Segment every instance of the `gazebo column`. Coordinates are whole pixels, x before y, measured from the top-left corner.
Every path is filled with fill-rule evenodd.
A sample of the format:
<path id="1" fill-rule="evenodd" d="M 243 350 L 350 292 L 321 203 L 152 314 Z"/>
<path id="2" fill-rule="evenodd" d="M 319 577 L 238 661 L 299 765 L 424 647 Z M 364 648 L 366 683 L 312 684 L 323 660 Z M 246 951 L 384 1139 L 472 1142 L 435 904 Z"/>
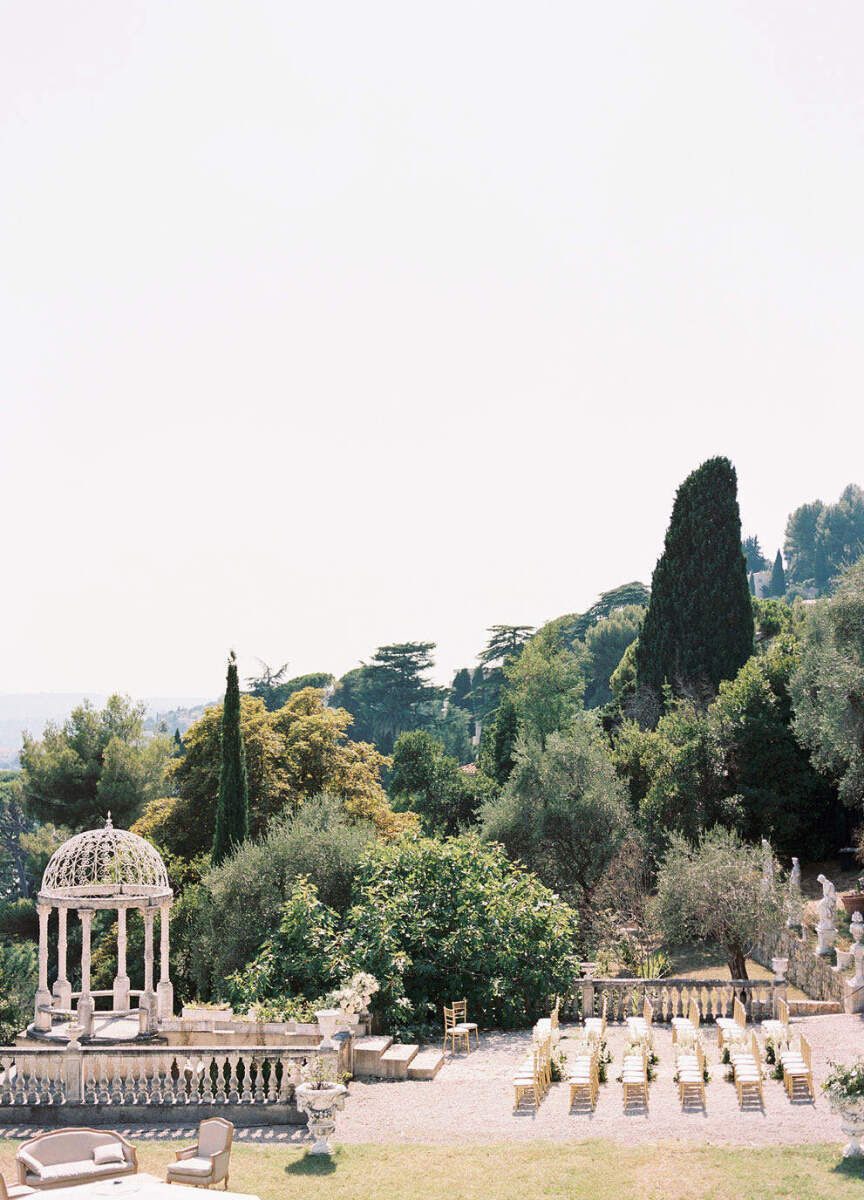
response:
<path id="1" fill-rule="evenodd" d="M 82 928 L 81 969 L 81 995 L 77 1006 L 78 1022 L 81 1027 L 81 1036 L 91 1037 L 93 1032 L 93 1015 L 95 1006 L 91 993 L 91 925 L 94 911 L 90 909 L 78 909 L 78 914 Z"/>
<path id="2" fill-rule="evenodd" d="M 139 1032 L 151 1034 L 155 1032 L 157 1027 L 156 998 L 153 986 L 154 967 L 153 937 L 155 910 L 147 908 L 143 910 L 144 930 L 145 935 L 144 944 L 144 993 L 139 1002 Z"/>
<path id="3" fill-rule="evenodd" d="M 50 1012 L 41 1011 L 44 1007 L 52 1005 L 52 997 L 48 987 L 48 922 L 51 910 L 51 906 L 43 904 L 38 904 L 37 909 L 39 924 L 38 981 L 34 1005 L 34 1027 L 41 1032 L 50 1032 L 52 1024 Z"/>
<path id="4" fill-rule="evenodd" d="M 127 942 L 126 907 L 118 907 L 117 914 L 117 970 L 113 984 L 113 1008 L 118 1011 L 124 1011 L 129 1009 L 130 999 L 130 982 L 127 972 L 126 958 Z"/>
<path id="5" fill-rule="evenodd" d="M 170 940 L 170 903 L 160 905 L 160 978 L 157 990 L 158 1006 L 158 1016 L 160 1021 L 173 1017 L 173 986 L 170 981 L 169 972 Z"/>
<path id="6" fill-rule="evenodd" d="M 59 906 L 58 911 L 58 969 L 57 978 L 53 986 L 54 1004 L 56 1008 L 67 1010 L 71 1009 L 71 999 L 72 991 L 71 984 L 67 977 L 67 910 L 66 906 Z"/>

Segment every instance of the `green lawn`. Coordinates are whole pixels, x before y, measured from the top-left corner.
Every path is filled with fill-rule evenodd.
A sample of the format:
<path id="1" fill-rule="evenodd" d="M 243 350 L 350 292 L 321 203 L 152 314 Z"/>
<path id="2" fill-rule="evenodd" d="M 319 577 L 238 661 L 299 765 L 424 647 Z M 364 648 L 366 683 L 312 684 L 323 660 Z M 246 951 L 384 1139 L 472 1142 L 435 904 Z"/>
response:
<path id="1" fill-rule="evenodd" d="M 842 1161 L 838 1145 L 749 1149 L 700 1147 L 688 1148 L 675 1144 L 629 1148 L 601 1141 L 567 1145 L 539 1142 L 439 1147 L 376 1144 L 338 1148 L 332 1160 L 308 1157 L 303 1149 L 235 1143 L 232 1156 L 231 1188 L 257 1194 L 264 1200 L 441 1200 L 523 1200 L 534 1197 L 567 1200 L 802 1200 L 859 1200 L 864 1192 L 864 1166 Z M 174 1149 L 168 1142 L 138 1142 L 140 1169 L 162 1176 Z M 14 1179 L 13 1159 L 18 1142 L 0 1140 L 0 1169 L 8 1180 Z"/>

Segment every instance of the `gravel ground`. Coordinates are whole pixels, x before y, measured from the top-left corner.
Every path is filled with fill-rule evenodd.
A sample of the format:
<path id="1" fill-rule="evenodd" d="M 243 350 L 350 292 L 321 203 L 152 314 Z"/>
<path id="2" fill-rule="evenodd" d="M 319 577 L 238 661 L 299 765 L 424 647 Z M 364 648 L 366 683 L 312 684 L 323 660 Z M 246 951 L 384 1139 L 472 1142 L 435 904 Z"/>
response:
<path id="1" fill-rule="evenodd" d="M 768 1077 L 763 1083 L 765 1109 L 739 1110 L 735 1087 L 725 1080 L 713 1025 L 702 1028 L 712 1079 L 706 1086 L 707 1113 L 681 1110 L 675 1076 L 671 1029 L 659 1025 L 655 1030 L 655 1047 L 660 1059 L 656 1080 L 651 1083 L 648 1113 L 623 1113 L 621 1085 L 616 1082 L 627 1032 L 623 1026 L 608 1026 L 607 1040 L 613 1055 L 608 1084 L 601 1086 L 595 1113 L 568 1113 L 569 1087 L 554 1083 L 537 1112 L 512 1110 L 511 1076 L 530 1045 L 531 1033 L 488 1033 L 472 1054 L 449 1055 L 434 1082 L 353 1082 L 345 1111 L 338 1116 L 336 1140 L 346 1142 L 476 1143 L 536 1139 L 567 1141 L 604 1137 L 627 1143 L 665 1141 L 747 1146 L 774 1143 L 830 1142 L 840 1140 L 839 1119 L 832 1113 L 819 1087 L 830 1059 L 847 1061 L 864 1053 L 864 1017 L 843 1015 L 792 1019 L 793 1031 L 803 1033 L 812 1044 L 816 1102 L 789 1102 L 782 1083 Z M 562 1026 L 562 1048 L 567 1049 L 567 1034 L 577 1027 Z"/>
<path id="2" fill-rule="evenodd" d="M 864 1016 L 834 1015 L 792 1019 L 793 1031 L 805 1034 L 812 1046 L 816 1094 L 815 1102 L 789 1102 L 782 1083 L 767 1077 L 763 1084 L 765 1107 L 739 1110 L 734 1086 L 725 1080 L 713 1025 L 704 1026 L 702 1034 L 712 1077 L 706 1088 L 707 1112 L 681 1110 L 676 1083 L 671 1028 L 655 1026 L 655 1049 L 660 1058 L 656 1080 L 651 1083 L 648 1113 L 624 1113 L 620 1084 L 616 1082 L 626 1038 L 625 1026 L 608 1026 L 606 1039 L 614 1057 L 593 1114 L 568 1112 L 569 1090 L 566 1084 L 553 1084 L 536 1113 L 526 1110 L 514 1114 L 511 1076 L 531 1044 L 531 1032 L 483 1034 L 479 1049 L 469 1054 L 449 1055 L 435 1081 L 353 1081 L 344 1111 L 337 1115 L 336 1143 L 369 1143 L 467 1144 L 539 1139 L 568 1142 L 604 1137 L 627 1144 L 672 1141 L 744 1146 L 840 1142 L 839 1120 L 830 1110 L 819 1086 L 830 1060 L 848 1061 L 864 1053 Z M 304 1126 L 237 1130 L 238 1140 L 266 1143 L 303 1143 L 309 1138 Z M 195 1132 L 193 1127 L 127 1127 L 120 1131 L 129 1137 L 184 1140 Z M 25 1138 L 37 1130 L 19 1127 L 0 1130 L 0 1137 Z M 578 1027 L 562 1025 L 562 1047 L 566 1052 L 569 1035 Z"/>

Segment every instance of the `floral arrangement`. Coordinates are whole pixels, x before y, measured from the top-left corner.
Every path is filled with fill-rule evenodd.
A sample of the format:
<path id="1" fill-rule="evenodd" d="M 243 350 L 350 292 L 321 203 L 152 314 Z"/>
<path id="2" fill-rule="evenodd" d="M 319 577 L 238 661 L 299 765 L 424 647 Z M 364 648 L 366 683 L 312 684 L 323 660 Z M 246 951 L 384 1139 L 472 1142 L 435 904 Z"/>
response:
<path id="1" fill-rule="evenodd" d="M 821 1085 L 833 1110 L 845 1109 L 854 1106 L 864 1109 L 864 1060 L 859 1058 L 850 1066 L 834 1063 L 829 1063 L 831 1070 Z"/>
<path id="2" fill-rule="evenodd" d="M 367 1011 L 373 996 L 380 990 L 380 986 L 376 978 L 367 972 L 359 972 L 329 995 L 328 1002 L 341 1010 L 346 1017 L 354 1017 L 358 1014 Z"/>

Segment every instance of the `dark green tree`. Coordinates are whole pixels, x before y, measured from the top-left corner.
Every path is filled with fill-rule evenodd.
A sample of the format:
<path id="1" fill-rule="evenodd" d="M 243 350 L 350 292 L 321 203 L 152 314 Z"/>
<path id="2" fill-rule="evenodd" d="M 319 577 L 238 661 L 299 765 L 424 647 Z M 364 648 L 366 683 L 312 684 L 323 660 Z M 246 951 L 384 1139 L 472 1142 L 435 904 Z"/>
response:
<path id="1" fill-rule="evenodd" d="M 785 595 L 786 589 L 785 575 L 782 557 L 780 550 L 778 549 L 772 571 L 769 588 L 769 594 L 773 597 L 781 597 Z"/>
<path id="2" fill-rule="evenodd" d="M 480 664 L 474 674 L 471 698 L 477 718 L 482 722 L 489 719 L 499 705 L 505 682 L 504 668 L 516 662 L 533 632 L 533 627 L 525 625 L 494 625 L 487 630 L 489 637 L 486 645 L 478 656 Z"/>
<path id="3" fill-rule="evenodd" d="M 240 700 L 236 656 L 232 649 L 229 658 L 222 721 L 221 746 L 221 759 L 215 831 L 212 854 L 212 862 L 217 866 L 249 837 L 249 797 L 244 745 L 240 725 Z"/>
<path id="4" fill-rule="evenodd" d="M 518 720 L 516 710 L 509 692 L 505 691 L 494 719 L 491 740 L 491 748 L 494 776 L 497 783 L 503 786 L 509 778 L 515 763 L 515 748 L 518 735 Z"/>
<path id="5" fill-rule="evenodd" d="M 455 673 L 451 688 L 451 702 L 469 712 L 472 711 L 468 697 L 471 690 L 471 672 L 466 668 L 462 668 Z"/>
<path id="6" fill-rule="evenodd" d="M 736 472 L 727 458 L 719 456 L 702 464 L 678 489 L 662 554 L 653 573 L 651 599 L 637 647 L 637 678 L 639 687 L 659 695 L 667 681 L 675 693 L 711 697 L 723 679 L 733 678 L 753 651 L 754 622 L 745 561 L 741 544 Z"/>
<path id="7" fill-rule="evenodd" d="M 160 734 L 148 738 L 145 729 L 145 705 L 132 703 L 130 698 L 112 694 L 103 710 L 96 710 L 88 700 L 74 709 L 62 726 L 49 722 L 39 740 L 24 734 L 21 761 L 25 801 L 29 811 L 39 822 L 52 822 L 78 830 L 101 826 L 109 809 L 117 826 L 128 827 L 138 816 L 146 803 L 161 794 L 167 769 L 173 753 L 170 739 Z"/>
<path id="8" fill-rule="evenodd" d="M 434 724 L 439 720 L 446 690 L 429 682 L 428 675 L 434 665 L 435 642 L 411 642 L 380 647 L 368 663 L 347 673 L 336 685 L 332 701 L 353 714 L 352 739 L 374 742 L 382 753 L 390 754 L 400 733 Z"/>
<path id="9" fill-rule="evenodd" d="M 454 834 L 474 821 L 477 810 L 494 789 L 490 780 L 481 772 L 470 773 L 462 770 L 456 758 L 446 754 L 444 746 L 425 730 L 416 730 L 402 734 L 397 738 L 393 753 L 389 791 L 403 806 L 419 814 L 430 832 Z"/>
<path id="10" fill-rule="evenodd" d="M 325 672 L 308 673 L 288 680 L 284 678 L 288 664 L 284 664 L 275 671 L 262 661 L 260 675 L 249 677 L 247 683 L 250 694 L 263 699 L 267 712 L 274 712 L 283 707 L 294 694 L 309 687 L 318 688 L 328 688 L 334 683 L 334 676 Z"/>
<path id="11" fill-rule="evenodd" d="M 821 568 L 817 567 L 817 529 L 825 506 L 820 499 L 800 506 L 791 513 L 787 521 L 783 551 L 788 570 L 789 581 L 801 585 L 815 581 L 817 572 L 821 573 Z"/>
<path id="12" fill-rule="evenodd" d="M 756 536 L 748 536 L 742 540 L 742 550 L 744 554 L 748 573 L 753 573 L 767 569 L 768 563 L 762 552 L 758 537 Z"/>

